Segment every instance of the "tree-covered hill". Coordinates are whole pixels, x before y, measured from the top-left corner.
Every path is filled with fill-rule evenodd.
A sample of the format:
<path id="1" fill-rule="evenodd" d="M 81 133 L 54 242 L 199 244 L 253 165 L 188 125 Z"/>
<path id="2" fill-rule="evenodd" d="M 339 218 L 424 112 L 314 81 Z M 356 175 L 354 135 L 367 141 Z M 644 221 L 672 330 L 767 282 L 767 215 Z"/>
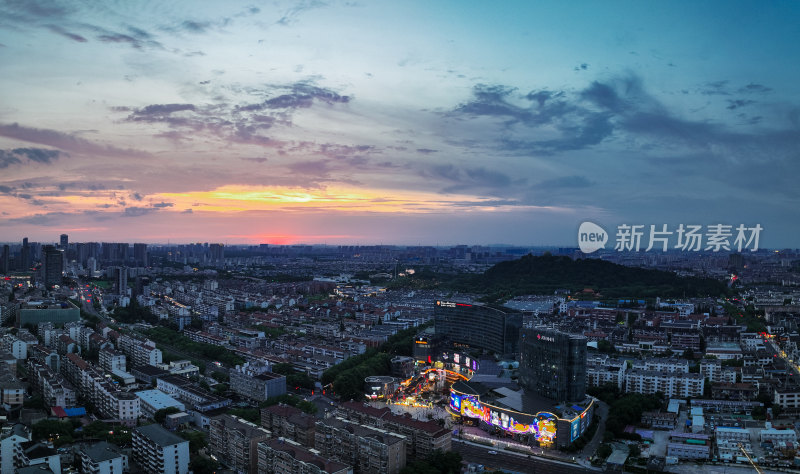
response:
<path id="1" fill-rule="evenodd" d="M 723 282 L 706 278 L 682 277 L 670 272 L 624 266 L 597 259 L 572 260 L 568 257 L 556 256 L 537 256 L 527 255 L 519 259 L 499 263 L 481 274 L 465 275 L 443 275 L 423 271 L 395 282 L 394 285 L 422 288 L 434 288 L 490 295 L 489 300 L 503 299 L 526 294 L 549 294 L 558 289 L 567 289 L 576 292 L 586 289 L 592 289 L 604 298 L 627 298 L 716 296 L 727 293 L 727 287 Z"/>

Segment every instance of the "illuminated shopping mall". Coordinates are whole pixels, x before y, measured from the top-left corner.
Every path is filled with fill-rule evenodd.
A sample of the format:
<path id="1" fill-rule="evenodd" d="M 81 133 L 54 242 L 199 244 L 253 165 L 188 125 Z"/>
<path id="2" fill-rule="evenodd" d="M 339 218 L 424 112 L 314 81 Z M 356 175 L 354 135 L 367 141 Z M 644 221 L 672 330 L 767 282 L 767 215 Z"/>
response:
<path id="1" fill-rule="evenodd" d="M 570 445 L 588 429 L 593 417 L 595 405 L 594 399 L 585 395 L 586 338 L 545 328 L 520 328 L 515 346 L 519 351 L 519 388 L 503 382 L 498 374 L 486 376 L 487 370 L 480 370 L 481 363 L 467 354 L 475 348 L 490 349 L 479 345 L 484 341 L 474 338 L 475 334 L 492 333 L 493 326 L 498 326 L 494 332 L 509 339 L 509 317 L 496 309 L 488 309 L 480 305 L 437 302 L 435 313 L 437 317 L 436 339 L 418 338 L 415 342 L 415 360 L 462 375 L 452 380 L 448 410 L 454 418 L 466 424 L 473 424 L 495 434 L 507 434 L 523 443 L 545 447 L 564 447 Z M 463 340 L 462 334 L 472 334 L 474 340 Z M 454 321 L 458 322 L 458 331 L 450 331 Z M 494 344 L 507 350 L 508 345 Z M 439 325 L 440 319 L 446 323 Z"/>
<path id="2" fill-rule="evenodd" d="M 591 422 L 594 408 L 594 400 L 590 397 L 578 404 L 563 405 L 555 404 L 544 398 L 503 387 L 491 389 L 478 382 L 456 382 L 451 388 L 451 392 L 449 408 L 454 417 L 465 423 L 473 422 L 487 431 L 504 431 L 510 433 L 521 442 L 544 447 L 559 447 L 568 446 L 583 434 Z"/>

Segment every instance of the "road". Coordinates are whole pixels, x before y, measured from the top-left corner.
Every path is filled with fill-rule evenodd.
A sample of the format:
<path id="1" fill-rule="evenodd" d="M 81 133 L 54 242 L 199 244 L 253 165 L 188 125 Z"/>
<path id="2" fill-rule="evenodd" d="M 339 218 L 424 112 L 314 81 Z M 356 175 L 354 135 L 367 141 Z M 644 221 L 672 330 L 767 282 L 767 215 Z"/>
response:
<path id="1" fill-rule="evenodd" d="M 781 350 L 777 343 L 774 339 L 768 339 L 768 342 L 771 346 L 775 354 L 782 358 L 790 368 L 794 371 L 796 375 L 800 375 L 800 367 L 794 362 L 796 361 L 789 360 L 785 352 Z"/>
<path id="2" fill-rule="evenodd" d="M 581 452 L 582 462 L 586 463 L 585 458 L 593 456 L 602 441 L 605 430 L 605 423 L 608 416 L 608 412 L 609 406 L 605 403 L 598 400 L 597 399 L 595 413 L 599 417 L 599 422 L 593 438 L 584 448 Z"/>
<path id="3" fill-rule="evenodd" d="M 524 473 L 561 474 L 574 474 L 579 473 L 588 474 L 597 472 L 583 467 L 562 462 L 543 459 L 535 456 L 531 457 L 500 451 L 495 454 L 489 454 L 490 447 L 476 445 L 459 440 L 453 438 L 452 451 L 460 453 L 464 462 L 483 464 L 486 469 L 490 468 Z"/>

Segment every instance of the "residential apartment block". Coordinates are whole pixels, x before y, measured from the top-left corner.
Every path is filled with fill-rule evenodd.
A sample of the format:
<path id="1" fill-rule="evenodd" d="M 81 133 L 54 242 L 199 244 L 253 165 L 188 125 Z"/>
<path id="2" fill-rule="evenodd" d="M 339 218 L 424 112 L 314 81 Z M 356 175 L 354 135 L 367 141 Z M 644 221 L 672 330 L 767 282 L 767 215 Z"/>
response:
<path id="1" fill-rule="evenodd" d="M 152 424 L 135 428 L 132 433 L 133 455 L 134 460 L 149 474 L 187 474 L 189 469 L 189 442 L 156 424 Z"/>
<path id="2" fill-rule="evenodd" d="M 353 474 L 353 467 L 343 463 L 325 458 L 293 441 L 281 438 L 268 440 L 258 444 L 258 472 L 263 473 L 286 474 Z"/>
<path id="3" fill-rule="evenodd" d="M 258 474 L 258 464 L 257 447 L 258 443 L 270 438 L 270 432 L 239 418 L 225 414 L 212 417 L 209 426 L 208 451 L 224 465 L 236 472 L 245 472 L 252 474 Z"/>

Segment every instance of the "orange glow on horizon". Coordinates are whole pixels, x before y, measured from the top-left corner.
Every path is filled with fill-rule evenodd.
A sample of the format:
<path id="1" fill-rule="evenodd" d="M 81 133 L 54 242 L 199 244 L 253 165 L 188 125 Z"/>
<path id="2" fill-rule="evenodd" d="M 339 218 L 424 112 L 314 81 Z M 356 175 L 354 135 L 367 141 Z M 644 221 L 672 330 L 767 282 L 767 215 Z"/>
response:
<path id="1" fill-rule="evenodd" d="M 174 203 L 174 210 L 194 207 L 197 211 L 224 212 L 235 212 L 259 210 L 277 210 L 290 211 L 299 210 L 375 212 L 384 213 L 421 213 L 438 212 L 457 208 L 463 212 L 487 212 L 536 206 L 490 205 L 495 198 L 462 194 L 440 194 L 435 192 L 349 188 L 333 186 L 319 189 L 308 189 L 295 187 L 226 185 L 211 191 L 196 191 L 184 193 L 163 193 L 151 196 L 154 200 Z M 563 209 L 552 207 L 535 207 L 557 211 Z"/>
<path id="2" fill-rule="evenodd" d="M 560 207 L 524 205 L 490 196 L 463 194 L 443 194 L 433 191 L 363 188 L 341 185 L 310 189 L 301 187 L 271 186 L 225 185 L 209 191 L 191 191 L 179 193 L 158 193 L 141 196 L 122 189 L 91 191 L 60 191 L 45 202 L 30 202 L 10 196 L 0 196 L 0 206 L 7 210 L 6 218 L 19 218 L 49 213 L 84 214 L 96 220 L 102 220 L 104 216 L 140 216 L 157 213 L 161 215 L 187 213 L 224 216 L 257 211 L 296 213 L 329 213 L 334 212 L 354 214 L 429 214 L 446 212 L 471 213 L 485 213 L 527 210 L 540 210 L 559 213 L 573 213 L 572 209 Z M 267 237 L 276 243 L 304 241 L 291 234 L 283 235 L 278 234 Z M 74 227 L 73 232 L 96 230 L 100 227 L 86 224 Z M 260 240 L 258 236 L 246 236 L 254 241 Z M 349 238 L 353 236 L 335 236 L 334 238 Z"/>
<path id="3" fill-rule="evenodd" d="M 317 235 L 295 234 L 251 234 L 247 235 L 237 234 L 235 235 L 227 235 L 226 238 L 230 238 L 239 241 L 245 241 L 255 243 L 275 245 L 290 245 L 299 244 L 322 243 L 329 241 L 345 240 L 350 239 L 359 238 L 359 236 L 347 235 Z"/>

